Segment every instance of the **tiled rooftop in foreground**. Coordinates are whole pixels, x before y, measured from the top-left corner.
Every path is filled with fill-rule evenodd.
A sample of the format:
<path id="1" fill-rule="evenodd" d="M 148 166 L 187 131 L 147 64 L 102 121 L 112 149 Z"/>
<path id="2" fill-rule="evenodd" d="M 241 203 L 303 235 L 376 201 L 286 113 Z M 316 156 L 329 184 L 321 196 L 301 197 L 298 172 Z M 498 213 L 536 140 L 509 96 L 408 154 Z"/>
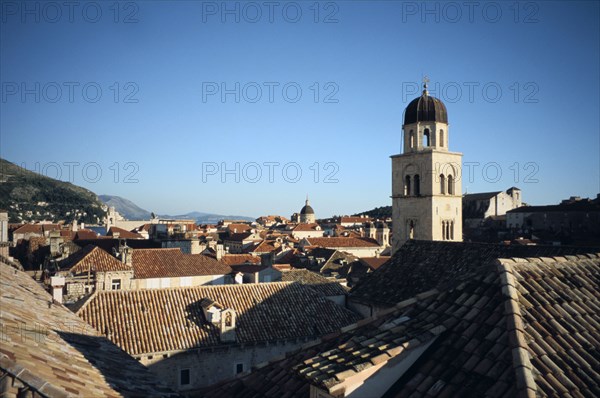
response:
<path id="1" fill-rule="evenodd" d="M 493 259 L 519 257 L 523 258 L 560 256 L 594 252 L 599 252 L 600 248 L 594 248 L 559 246 L 528 246 L 462 242 L 409 240 L 389 260 L 374 272 L 368 274 L 353 287 L 350 293 L 351 300 L 385 308 L 425 291 L 435 288 L 441 288 L 486 264 Z"/>
<path id="2" fill-rule="evenodd" d="M 515 397 L 555 396 L 600 397 L 600 253 L 573 256 L 532 258 L 494 259 L 454 280 L 443 289 L 434 289 L 398 303 L 373 317 L 362 320 L 322 339 L 320 343 L 305 347 L 281 360 L 262 365 L 249 374 L 214 386 L 198 396 L 211 397 L 308 397 L 310 389 L 317 389 L 336 397 L 346 396 L 356 388 L 357 396 L 412 397 L 459 397 L 470 396 Z M 387 371 L 395 372 L 389 383 L 377 376 Z"/>
<path id="3" fill-rule="evenodd" d="M 0 378 L 5 377 L 2 385 L 3 393 L 12 394 L 32 394 L 18 396 L 45 397 L 88 396 L 101 397 L 151 397 L 178 396 L 170 390 L 160 385 L 148 369 L 132 358 L 63 306 L 52 302 L 52 297 L 29 276 L 1 262 L 0 267 Z"/>

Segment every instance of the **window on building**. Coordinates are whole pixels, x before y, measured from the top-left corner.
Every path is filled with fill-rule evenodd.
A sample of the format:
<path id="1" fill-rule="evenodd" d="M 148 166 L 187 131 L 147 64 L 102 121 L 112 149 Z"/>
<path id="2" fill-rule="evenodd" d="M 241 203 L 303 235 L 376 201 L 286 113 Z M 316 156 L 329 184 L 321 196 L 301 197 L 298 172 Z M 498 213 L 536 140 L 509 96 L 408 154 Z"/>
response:
<path id="1" fill-rule="evenodd" d="M 415 224 L 413 220 L 410 220 L 409 223 L 408 238 L 410 239 L 414 239 L 414 230 Z"/>
<path id="2" fill-rule="evenodd" d="M 454 181 L 452 176 L 450 174 L 447 179 L 447 188 L 448 194 L 453 195 L 454 193 Z"/>
<path id="3" fill-rule="evenodd" d="M 405 196 L 409 196 L 411 193 L 411 180 L 410 176 L 406 176 L 405 179 L 404 190 L 404 194 Z"/>
<path id="4" fill-rule="evenodd" d="M 231 327 L 232 325 L 232 316 L 231 312 L 227 312 L 225 318 L 225 326 L 227 327 Z"/>
<path id="5" fill-rule="evenodd" d="M 450 240 L 454 240 L 454 221 L 451 222 L 450 231 Z"/>
<path id="6" fill-rule="evenodd" d="M 121 279 L 112 279 L 111 285 L 111 289 L 114 290 L 120 290 L 121 288 Z"/>
<path id="7" fill-rule="evenodd" d="M 244 364 L 242 363 L 237 363 L 235 366 L 235 373 L 238 374 L 243 373 L 244 371 Z"/>
<path id="8" fill-rule="evenodd" d="M 418 174 L 414 176 L 414 195 L 416 196 L 420 196 L 420 177 Z"/>
<path id="9" fill-rule="evenodd" d="M 439 138 L 440 142 L 439 146 L 442 147 L 444 146 L 444 131 L 442 130 L 440 130 L 440 133 Z"/>
<path id="10" fill-rule="evenodd" d="M 446 180 L 444 175 L 442 174 L 440 174 L 440 193 L 442 194 L 446 194 Z"/>
<path id="11" fill-rule="evenodd" d="M 429 147 L 430 145 L 430 131 L 429 129 L 425 129 L 423 135 L 423 146 L 425 147 Z"/>
<path id="12" fill-rule="evenodd" d="M 414 140 L 414 131 L 412 130 L 410 130 L 409 135 L 409 146 L 411 149 L 414 148 L 415 145 Z"/>
<path id="13" fill-rule="evenodd" d="M 442 240 L 446 240 L 445 226 L 445 222 L 443 220 L 441 224 L 442 230 Z"/>
<path id="14" fill-rule="evenodd" d="M 189 385 L 191 382 L 190 373 L 190 369 L 181 369 L 180 372 L 180 385 L 183 386 Z"/>

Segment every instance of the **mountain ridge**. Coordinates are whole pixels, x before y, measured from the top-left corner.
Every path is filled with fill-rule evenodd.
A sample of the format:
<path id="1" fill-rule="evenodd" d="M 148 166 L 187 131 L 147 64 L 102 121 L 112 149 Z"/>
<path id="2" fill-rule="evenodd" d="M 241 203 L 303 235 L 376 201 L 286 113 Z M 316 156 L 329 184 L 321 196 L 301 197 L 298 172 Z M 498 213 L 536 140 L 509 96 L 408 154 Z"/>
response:
<path id="1" fill-rule="evenodd" d="M 61 221 L 70 222 L 74 220 L 88 224 L 101 223 L 105 215 L 104 206 L 95 193 L 89 190 L 65 181 L 57 180 L 26 169 L 0 157 L 0 208 L 8 212 L 10 222 L 50 221 L 55 222 Z"/>
<path id="2" fill-rule="evenodd" d="M 145 220 L 150 219 L 152 213 L 138 206 L 133 202 L 125 198 L 115 195 L 102 194 L 97 197 L 108 206 L 114 206 L 116 211 L 117 211 L 125 218 L 131 220 Z M 201 224 L 205 223 L 212 224 L 224 219 L 230 219 L 250 221 L 254 221 L 255 218 L 246 216 L 232 215 L 223 215 L 219 214 L 195 211 L 192 211 L 187 213 L 175 215 L 160 214 L 157 216 L 161 218 L 180 219 L 192 219 Z"/>

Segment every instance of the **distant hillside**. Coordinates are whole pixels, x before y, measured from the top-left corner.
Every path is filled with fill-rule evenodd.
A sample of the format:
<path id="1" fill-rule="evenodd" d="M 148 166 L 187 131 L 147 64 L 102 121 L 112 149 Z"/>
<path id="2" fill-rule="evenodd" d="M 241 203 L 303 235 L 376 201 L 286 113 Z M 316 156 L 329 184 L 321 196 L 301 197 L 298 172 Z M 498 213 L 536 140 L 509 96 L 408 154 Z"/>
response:
<path id="1" fill-rule="evenodd" d="M 151 213 L 146 210 L 141 208 L 129 200 L 118 196 L 108 195 L 99 195 L 98 198 L 104 203 L 108 206 L 113 207 L 124 217 L 129 220 L 147 220 L 151 218 Z"/>
<path id="2" fill-rule="evenodd" d="M 392 216 L 392 206 L 382 206 L 368 211 L 355 214 L 353 216 L 366 215 L 372 218 L 376 218 L 380 219 L 391 218 Z"/>
<path id="3" fill-rule="evenodd" d="M 122 197 L 110 195 L 98 195 L 99 199 L 107 205 L 112 206 L 124 217 L 129 220 L 148 220 L 152 217 L 150 212 L 141 208 L 131 201 Z M 239 220 L 254 221 L 254 218 L 245 216 L 224 215 L 194 211 L 183 214 L 172 215 L 161 214 L 157 217 L 169 219 L 193 219 L 199 224 L 213 224 L 223 219 L 232 219 Z"/>
<path id="4" fill-rule="evenodd" d="M 88 224 L 95 224 L 101 222 L 105 214 L 101 203 L 93 192 L 70 183 L 53 179 L 20 167 L 4 159 L 0 159 L 0 209 L 7 210 L 9 214 L 10 222 L 33 221 L 44 220 L 56 222 L 62 220 L 70 223 L 73 219 Z"/>

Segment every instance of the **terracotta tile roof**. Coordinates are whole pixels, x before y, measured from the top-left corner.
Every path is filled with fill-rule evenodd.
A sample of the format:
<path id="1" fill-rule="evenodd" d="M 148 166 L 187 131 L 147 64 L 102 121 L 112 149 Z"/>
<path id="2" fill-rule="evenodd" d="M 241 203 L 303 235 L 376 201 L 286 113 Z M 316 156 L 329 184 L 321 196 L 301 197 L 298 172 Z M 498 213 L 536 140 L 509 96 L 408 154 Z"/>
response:
<path id="1" fill-rule="evenodd" d="M 236 224 L 228 224 L 227 228 L 230 234 L 241 233 L 243 233 L 251 230 L 252 228 L 253 227 L 247 224 L 240 224 L 234 223 Z"/>
<path id="2" fill-rule="evenodd" d="M 31 252 L 35 252 L 37 250 L 46 246 L 48 246 L 48 242 L 46 237 L 42 236 L 38 236 L 40 237 L 31 237 L 29 240 L 29 249 Z"/>
<path id="3" fill-rule="evenodd" d="M 372 219 L 369 217 L 348 216 L 347 216 L 344 216 L 340 217 L 340 223 L 359 223 L 370 222 Z"/>
<path id="4" fill-rule="evenodd" d="M 407 242 L 392 256 L 391 260 L 375 271 L 367 274 L 353 287 L 350 293 L 350 299 L 382 307 L 391 306 L 398 302 L 411 297 L 421 292 L 435 288 L 451 282 L 478 268 L 492 259 L 500 258 L 552 256 L 581 253 L 597 251 L 599 249 L 559 246 L 525 246 L 459 242 L 421 241 L 412 240 Z"/>
<path id="5" fill-rule="evenodd" d="M 55 397 L 78 396 L 110 397 L 175 396 L 171 391 L 157 383 L 155 375 L 97 332 L 78 317 L 60 304 L 49 305 L 53 298 L 31 278 L 24 273 L 2 263 L 0 267 L 0 309 L 0 374 L 9 373 L 9 380 L 15 377 L 33 392 L 33 396 Z"/>
<path id="6" fill-rule="evenodd" d="M 600 396 L 600 293 L 598 277 L 600 273 L 600 254 L 549 258 L 491 260 L 440 291 L 434 289 L 399 303 L 375 316 L 346 327 L 321 339 L 320 343 L 308 345 L 283 359 L 259 366 L 248 375 L 209 387 L 202 397 L 306 397 L 311 383 L 335 396 L 343 395 L 345 380 L 355 375 L 354 386 L 362 384 L 361 377 L 377 377 L 377 368 L 400 363 L 413 351 L 419 356 L 413 363 L 407 362 L 408 369 L 382 388 L 386 397 L 462 397 L 466 396 L 515 397 L 556 396 L 591 397 Z M 359 375 L 365 370 L 374 370 L 370 374 Z M 422 353 L 415 352 L 416 348 L 423 348 Z"/>
<path id="7" fill-rule="evenodd" d="M 273 241 L 269 241 L 263 240 L 264 241 L 260 242 L 256 245 L 248 250 L 246 251 L 249 253 L 268 253 L 276 251 L 279 247 L 280 245 L 277 243 Z"/>
<path id="8" fill-rule="evenodd" d="M 99 236 L 94 231 L 85 229 L 83 230 L 79 230 L 76 232 L 73 240 L 88 239 L 95 239 Z"/>
<path id="9" fill-rule="evenodd" d="M 90 271 L 95 272 L 123 271 L 132 270 L 132 268 L 96 246 L 87 245 L 59 263 L 60 268 L 64 270 L 67 269 L 74 274 L 78 274 Z"/>
<path id="10" fill-rule="evenodd" d="M 282 281 L 289 282 L 297 282 L 305 285 L 327 296 L 333 296 L 346 295 L 347 293 L 346 289 L 339 283 L 335 281 L 332 281 L 317 273 L 304 269 L 296 269 L 288 271 L 282 273 Z"/>
<path id="11" fill-rule="evenodd" d="M 183 254 L 179 248 L 167 248 L 163 249 L 133 249 L 132 264 L 134 271 L 134 278 L 138 279 L 155 278 L 178 277 L 206 275 L 224 275 L 232 272 L 231 267 L 221 262 L 210 256 L 199 254 Z"/>
<path id="12" fill-rule="evenodd" d="M 228 237 L 223 240 L 227 241 L 230 241 L 241 242 L 245 240 L 252 237 L 252 233 L 248 232 L 243 232 L 245 233 L 234 233 L 232 234 Z M 253 240 L 251 239 L 249 239 L 249 240 Z"/>
<path id="13" fill-rule="evenodd" d="M 144 239 L 144 237 L 137 233 L 126 230 L 122 228 L 112 226 L 109 230 L 106 235 L 109 236 L 114 236 L 118 234 L 118 238 L 121 239 Z"/>
<path id="14" fill-rule="evenodd" d="M 280 271 L 285 272 L 283 271 L 288 271 L 293 269 L 291 265 L 292 264 L 286 263 L 275 263 L 277 264 L 273 264 L 273 268 L 274 268 Z"/>
<path id="15" fill-rule="evenodd" d="M 389 261 L 391 257 L 387 256 L 382 256 L 378 257 L 363 257 L 358 260 L 362 262 L 366 265 L 372 270 L 376 270 L 377 269 L 388 261 Z"/>
<path id="16" fill-rule="evenodd" d="M 13 231 L 13 234 L 34 233 L 42 234 L 43 233 L 42 226 L 41 224 L 24 224 L 18 228 Z"/>
<path id="17" fill-rule="evenodd" d="M 321 229 L 318 223 L 301 223 L 296 226 L 292 229 L 294 232 L 305 231 L 316 231 Z"/>
<path id="18" fill-rule="evenodd" d="M 357 237 L 317 237 L 315 238 L 306 238 L 311 246 L 326 247 L 334 247 L 339 248 L 344 247 L 348 248 L 357 247 L 380 247 L 376 240 L 371 238 Z"/>
<path id="19" fill-rule="evenodd" d="M 254 264 L 260 264 L 261 262 L 260 257 L 249 254 L 225 254 L 220 260 L 222 263 L 230 266 L 243 264 L 248 262 Z"/>
<path id="20" fill-rule="evenodd" d="M 205 321 L 200 304 L 202 300 L 208 298 L 236 311 L 237 316 L 236 333 L 238 343 L 249 343 L 287 339 L 326 334 L 359 319 L 357 315 L 333 303 L 311 289 L 297 283 L 274 282 L 261 284 L 206 286 L 132 291 L 99 291 L 78 311 L 78 315 L 98 330 L 103 331 L 114 342 L 132 355 L 221 345 L 217 328 Z"/>
<path id="21" fill-rule="evenodd" d="M 300 252 L 296 249 L 291 249 L 289 250 L 288 250 L 279 257 L 276 257 L 275 262 L 277 264 L 289 264 L 293 261 L 294 257 Z"/>
<path id="22" fill-rule="evenodd" d="M 237 265 L 232 265 L 231 267 L 234 273 L 240 272 L 245 273 L 251 273 L 260 272 L 268 268 L 268 266 L 266 265 L 254 264 L 241 264 Z"/>

